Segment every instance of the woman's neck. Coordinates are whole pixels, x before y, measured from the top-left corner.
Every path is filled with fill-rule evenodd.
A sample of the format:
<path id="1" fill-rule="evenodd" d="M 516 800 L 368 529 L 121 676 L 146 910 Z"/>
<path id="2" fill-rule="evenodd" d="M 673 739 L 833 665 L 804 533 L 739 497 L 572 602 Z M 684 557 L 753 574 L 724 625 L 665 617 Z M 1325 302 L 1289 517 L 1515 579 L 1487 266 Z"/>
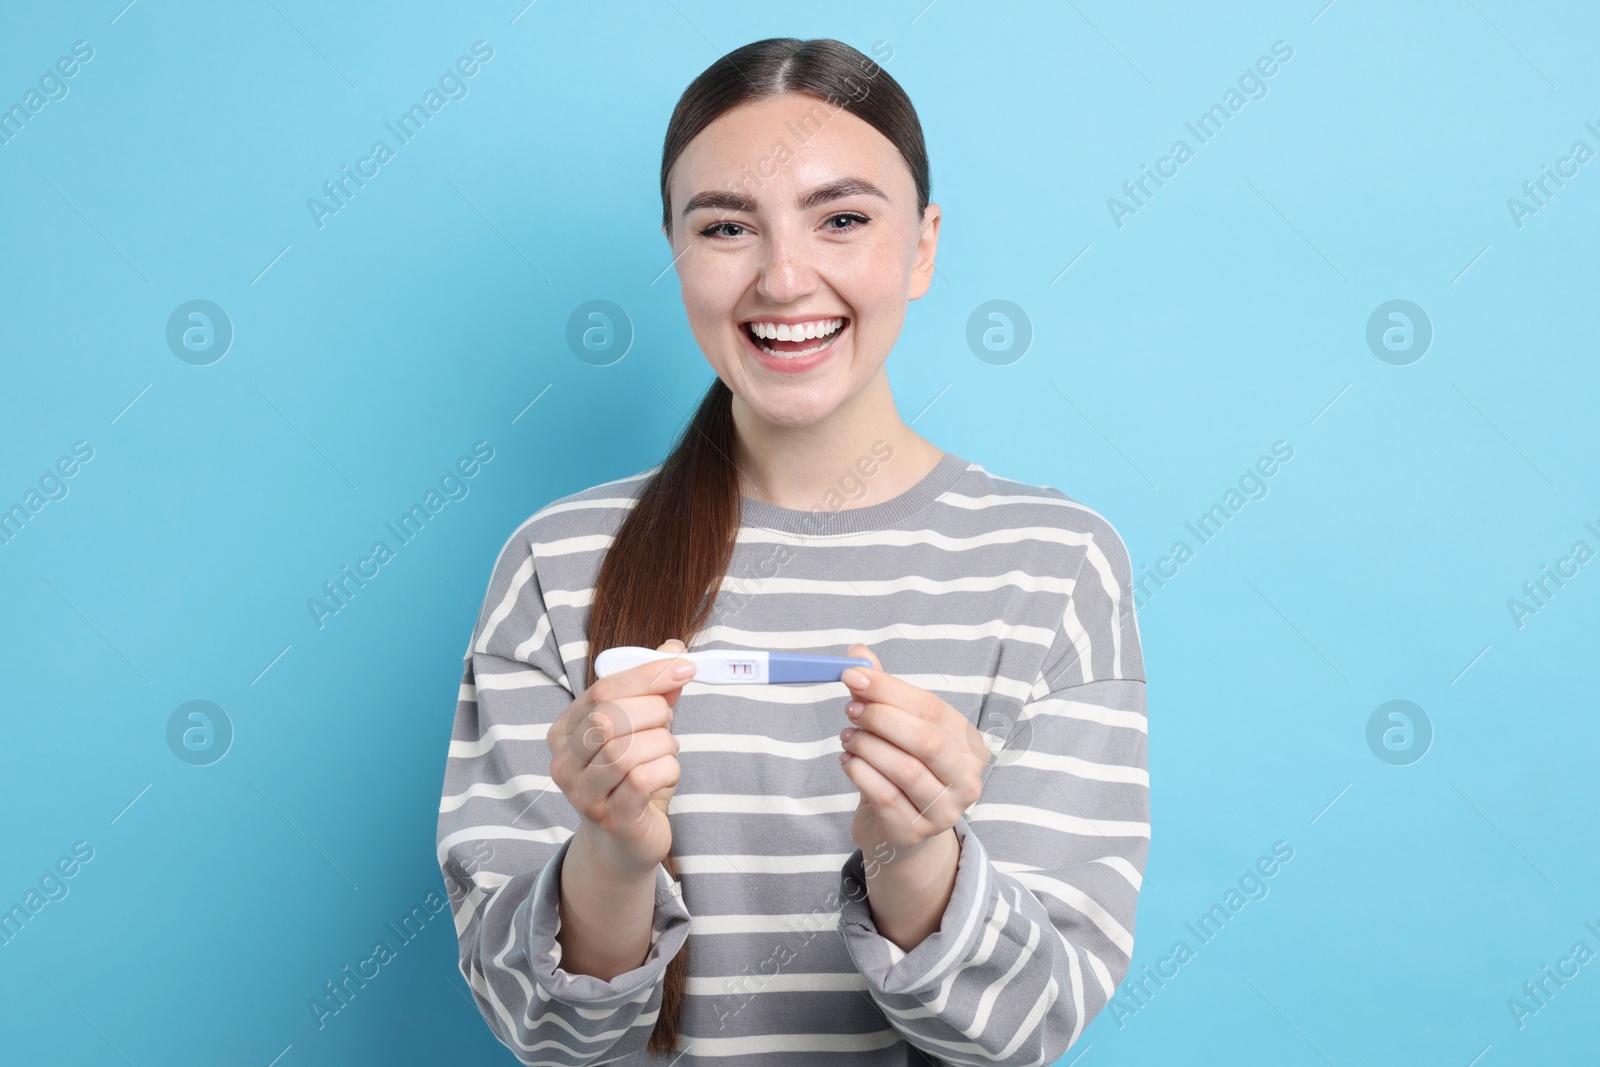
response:
<path id="1" fill-rule="evenodd" d="M 741 408 L 735 397 L 736 462 L 740 470 L 741 495 L 775 505 L 802 511 L 822 507 L 838 510 L 827 502 L 844 498 L 843 508 L 862 507 L 895 498 L 925 478 L 943 457 L 943 450 L 920 436 L 901 420 L 891 400 L 866 413 L 853 412 L 842 406 L 823 423 L 802 427 L 783 427 L 760 422 Z"/>

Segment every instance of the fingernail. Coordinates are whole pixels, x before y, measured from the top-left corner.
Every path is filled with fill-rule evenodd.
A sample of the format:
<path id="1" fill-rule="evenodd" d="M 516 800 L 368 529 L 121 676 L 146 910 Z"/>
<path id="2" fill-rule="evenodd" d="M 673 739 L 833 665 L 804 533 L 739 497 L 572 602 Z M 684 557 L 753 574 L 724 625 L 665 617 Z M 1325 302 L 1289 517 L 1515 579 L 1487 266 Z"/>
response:
<path id="1" fill-rule="evenodd" d="M 852 688 L 860 688 L 865 686 L 868 680 L 865 675 L 853 668 L 843 672 L 841 679 L 846 685 Z"/>
<path id="2" fill-rule="evenodd" d="M 842 730 L 840 735 L 842 743 L 848 742 L 859 730 L 855 727 L 847 727 Z"/>
<path id="3" fill-rule="evenodd" d="M 864 704 L 859 701 L 853 701 L 847 705 L 846 710 L 847 716 L 853 720 L 859 719 L 864 709 Z"/>
<path id="4" fill-rule="evenodd" d="M 694 663 L 683 663 L 674 667 L 672 671 L 672 676 L 678 678 L 686 678 L 694 674 L 697 668 Z"/>
<path id="5" fill-rule="evenodd" d="M 841 752 L 839 757 L 841 764 L 848 762 L 852 758 L 852 754 L 848 752 Z"/>

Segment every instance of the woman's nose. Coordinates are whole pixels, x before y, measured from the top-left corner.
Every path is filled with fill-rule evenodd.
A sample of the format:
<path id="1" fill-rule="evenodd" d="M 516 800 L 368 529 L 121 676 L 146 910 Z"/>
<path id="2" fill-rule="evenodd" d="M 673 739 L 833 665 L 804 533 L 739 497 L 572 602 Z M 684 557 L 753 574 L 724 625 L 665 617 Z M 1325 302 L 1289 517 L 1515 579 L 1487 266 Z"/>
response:
<path id="1" fill-rule="evenodd" d="M 765 298 L 775 303 L 787 303 L 811 291 L 815 286 L 816 274 L 802 239 L 794 235 L 780 232 L 767 238 L 764 257 L 759 269 L 757 291 Z"/>

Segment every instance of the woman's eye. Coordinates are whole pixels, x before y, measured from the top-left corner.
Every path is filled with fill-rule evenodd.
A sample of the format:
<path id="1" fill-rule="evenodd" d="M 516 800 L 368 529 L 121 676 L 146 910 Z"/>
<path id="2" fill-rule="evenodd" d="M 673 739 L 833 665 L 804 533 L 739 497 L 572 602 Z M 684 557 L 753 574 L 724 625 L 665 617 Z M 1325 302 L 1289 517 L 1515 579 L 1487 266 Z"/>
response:
<path id="1" fill-rule="evenodd" d="M 823 227 L 827 232 L 848 233 L 870 222 L 869 217 L 853 212 L 843 212 L 829 217 L 825 222 Z M 744 235 L 746 228 L 741 224 L 733 221 L 723 220 L 709 225 L 697 232 L 703 237 L 722 240 L 730 240 Z"/>
<path id="2" fill-rule="evenodd" d="M 699 231 L 700 235 L 711 238 L 730 239 L 739 235 L 725 232 L 718 232 L 730 227 L 736 230 L 743 230 L 742 224 L 729 221 L 722 221 L 713 224 Z"/>

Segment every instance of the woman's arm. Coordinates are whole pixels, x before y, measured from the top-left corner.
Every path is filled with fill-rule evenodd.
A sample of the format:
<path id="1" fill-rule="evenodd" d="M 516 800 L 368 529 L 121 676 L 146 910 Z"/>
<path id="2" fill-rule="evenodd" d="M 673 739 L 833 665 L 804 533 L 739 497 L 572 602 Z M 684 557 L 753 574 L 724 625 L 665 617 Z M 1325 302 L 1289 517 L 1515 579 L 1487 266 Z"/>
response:
<path id="1" fill-rule="evenodd" d="M 645 877 L 631 876 L 603 858 L 604 842 L 580 825 L 563 863 L 559 911 L 561 925 L 556 937 L 563 950 L 562 961 L 565 970 L 609 980 L 642 964 L 649 949 L 655 903 L 656 875 L 652 870 Z"/>
<path id="2" fill-rule="evenodd" d="M 930 1055 L 955 1064 L 1048 1063 L 1062 1055 L 1111 997 L 1130 966 L 1136 905 L 1150 839 L 1145 685 L 1126 552 L 1115 532 L 1101 519 L 1039 677 L 1013 719 L 978 724 L 1007 740 L 986 773 L 981 794 L 948 831 L 960 843 L 950 896 L 931 933 L 914 942 L 918 924 L 927 925 L 927 886 L 901 895 L 883 860 L 858 849 L 843 868 L 840 933 L 875 1002 L 905 1039 Z M 879 896 L 873 880 L 891 888 L 888 897 Z"/>
<path id="3" fill-rule="evenodd" d="M 961 851 L 960 842 L 952 828 L 929 838 L 913 850 L 883 851 L 863 864 L 872 918 L 878 933 L 904 951 L 909 951 L 939 929 L 954 889 Z"/>
<path id="4" fill-rule="evenodd" d="M 638 878 L 620 898 L 625 911 L 606 915 L 603 931 L 594 907 L 605 876 L 579 846 L 570 881 L 565 862 L 579 843 L 580 817 L 551 777 L 550 728 L 575 699 L 549 624 L 526 526 L 500 553 L 465 661 L 440 806 L 436 852 L 449 892 L 460 948 L 460 968 L 490 1029 L 524 1063 L 584 1065 L 644 1049 L 657 1017 L 666 965 L 687 939 L 689 920 L 678 886 L 658 863 L 648 874 L 649 907 L 640 906 Z M 564 902 L 563 884 L 580 903 L 577 915 Z"/>

